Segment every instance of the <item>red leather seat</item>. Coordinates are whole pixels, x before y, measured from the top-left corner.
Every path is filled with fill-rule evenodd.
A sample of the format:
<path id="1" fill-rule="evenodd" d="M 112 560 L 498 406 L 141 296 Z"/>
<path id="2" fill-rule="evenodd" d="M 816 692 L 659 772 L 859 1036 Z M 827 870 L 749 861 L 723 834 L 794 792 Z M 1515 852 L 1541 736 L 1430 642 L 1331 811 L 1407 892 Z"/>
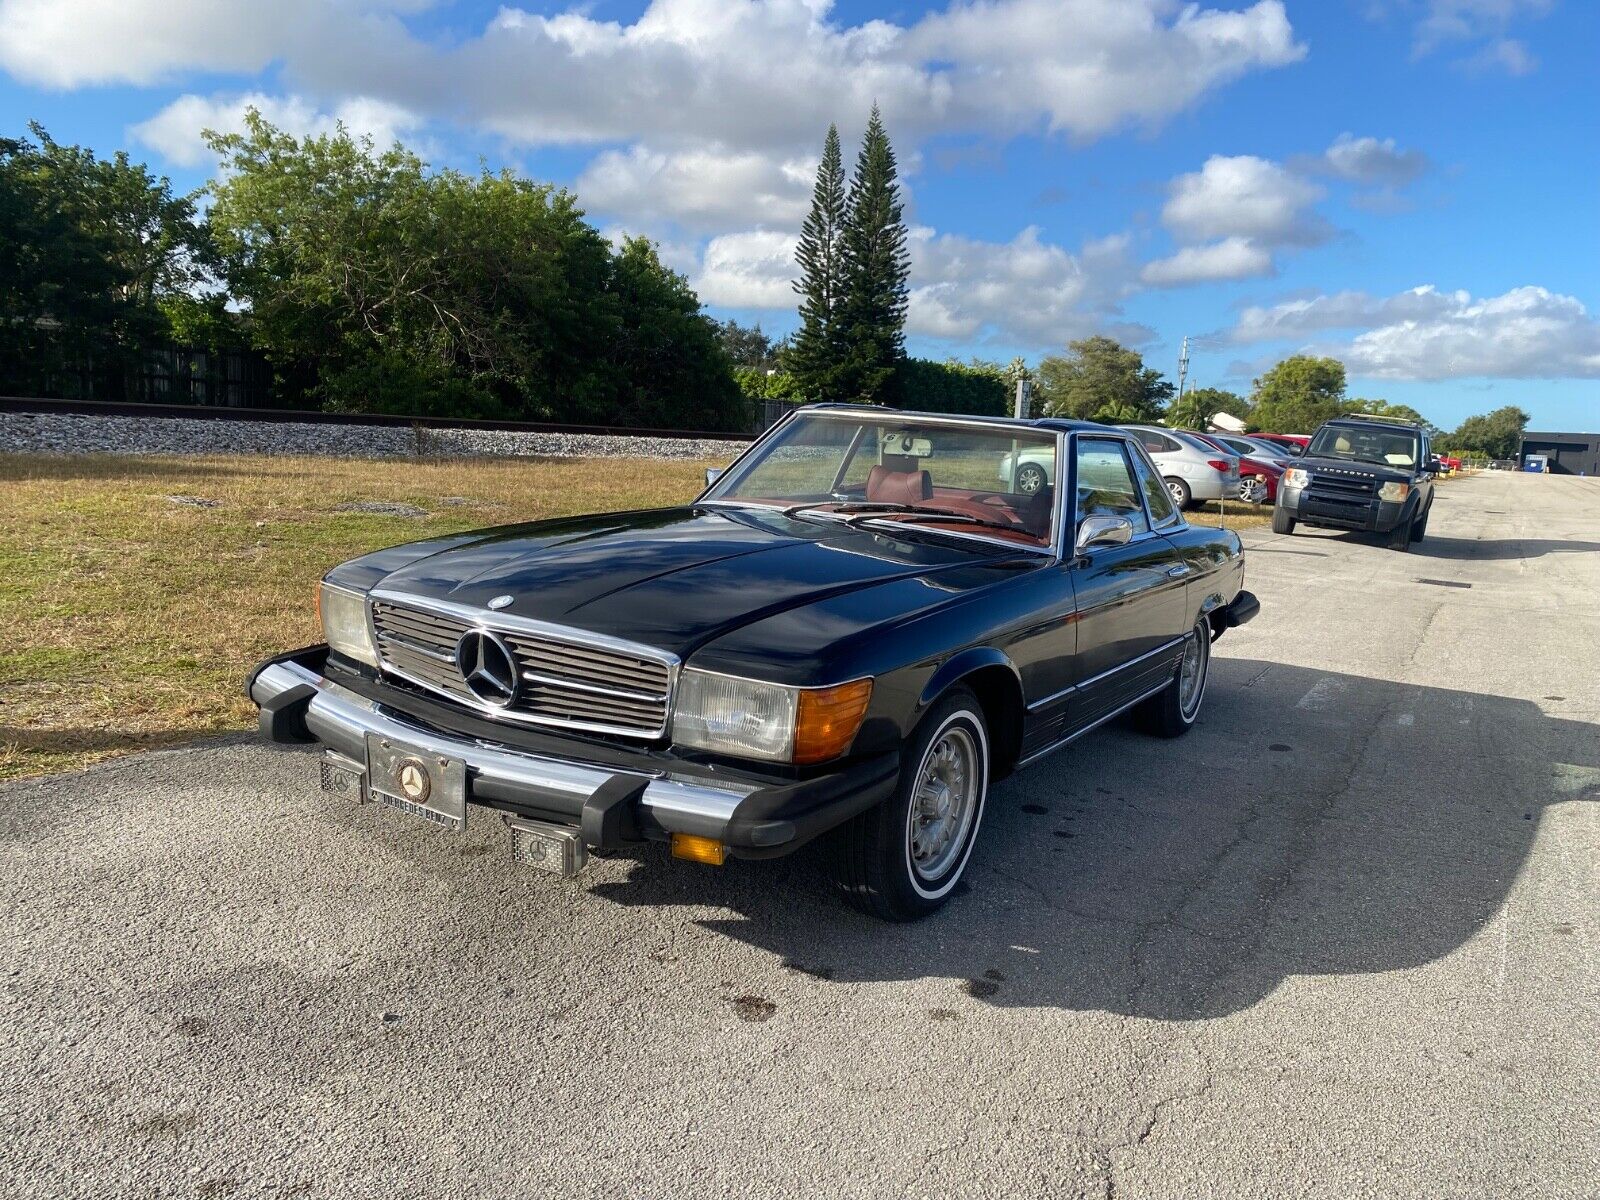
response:
<path id="1" fill-rule="evenodd" d="M 900 472 L 881 466 L 872 467 L 867 481 L 865 494 L 868 501 L 911 505 L 930 499 L 932 495 L 931 474 L 925 470 Z"/>

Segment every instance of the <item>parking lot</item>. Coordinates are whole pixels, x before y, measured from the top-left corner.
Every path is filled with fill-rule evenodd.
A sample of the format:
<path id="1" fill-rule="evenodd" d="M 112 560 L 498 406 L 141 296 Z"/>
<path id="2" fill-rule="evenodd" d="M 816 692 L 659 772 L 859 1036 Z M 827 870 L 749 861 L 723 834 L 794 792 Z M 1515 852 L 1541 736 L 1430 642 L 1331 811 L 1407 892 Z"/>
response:
<path id="1" fill-rule="evenodd" d="M 1247 532 L 1247 584 L 1263 601 L 1260 618 L 1221 640 L 1200 728 L 1175 743 L 1108 728 L 998 787 L 964 896 L 920 926 L 881 925 L 836 904 L 811 858 L 709 869 L 672 861 L 656 849 L 600 861 L 568 883 L 513 867 L 500 820 L 479 810 L 462 836 L 318 793 L 314 754 L 231 739 L 0 788 L 5 923 L 0 942 L 0 1182 L 6 1196 L 680 1195 L 1593 1196 L 1599 1165 L 1600 998 L 1595 971 L 1600 782 L 1600 480 L 1490 473 L 1440 485 L 1427 541 L 1406 555 L 1352 534 Z"/>

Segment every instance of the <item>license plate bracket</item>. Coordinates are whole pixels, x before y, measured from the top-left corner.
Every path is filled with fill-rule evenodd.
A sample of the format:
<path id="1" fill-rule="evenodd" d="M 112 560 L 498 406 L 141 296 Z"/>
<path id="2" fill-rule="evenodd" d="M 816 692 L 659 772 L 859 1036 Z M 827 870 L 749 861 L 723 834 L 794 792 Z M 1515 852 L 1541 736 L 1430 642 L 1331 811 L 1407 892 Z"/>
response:
<path id="1" fill-rule="evenodd" d="M 371 799 L 453 831 L 463 831 L 466 826 L 466 765 L 464 761 L 432 753 L 379 734 L 369 733 L 366 737 L 367 765 L 367 790 Z"/>

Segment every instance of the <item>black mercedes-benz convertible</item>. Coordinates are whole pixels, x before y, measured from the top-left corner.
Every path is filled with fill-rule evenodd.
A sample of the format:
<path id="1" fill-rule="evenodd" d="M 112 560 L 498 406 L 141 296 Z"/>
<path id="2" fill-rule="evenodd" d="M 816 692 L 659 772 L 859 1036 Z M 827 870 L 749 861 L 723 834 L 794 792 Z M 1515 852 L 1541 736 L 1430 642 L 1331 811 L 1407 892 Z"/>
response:
<path id="1" fill-rule="evenodd" d="M 961 879 L 979 834 L 991 784 L 1129 709 L 1157 735 L 1178 736 L 1198 719 L 1214 640 L 1260 607 L 1242 587 L 1243 549 L 1233 532 L 1188 526 L 1139 443 L 1117 429 L 1086 422 L 937 416 L 849 405 L 806 407 L 779 423 L 683 507 L 542 521 L 411 543 L 359 557 L 328 572 L 318 594 L 326 642 L 264 662 L 247 681 L 266 736 L 280 743 L 322 743 L 322 788 L 346 799 L 379 801 L 447 828 L 463 828 L 469 803 L 503 811 L 519 860 L 570 875 L 590 853 L 661 840 L 676 857 L 706 863 L 779 856 L 829 834 L 839 886 L 858 905 L 887 919 L 915 919 L 943 905 Z"/>

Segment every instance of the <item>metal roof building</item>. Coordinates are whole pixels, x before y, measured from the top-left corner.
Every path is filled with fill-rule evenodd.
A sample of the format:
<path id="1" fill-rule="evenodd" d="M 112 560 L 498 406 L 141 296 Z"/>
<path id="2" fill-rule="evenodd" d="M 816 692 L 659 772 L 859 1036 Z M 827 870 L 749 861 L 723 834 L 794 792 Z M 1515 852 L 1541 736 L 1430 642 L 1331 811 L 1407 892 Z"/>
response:
<path id="1" fill-rule="evenodd" d="M 1546 470 L 1551 473 L 1578 475 L 1600 476 L 1600 433 L 1552 432 L 1527 431 L 1523 435 L 1519 457 L 1519 466 L 1525 466 L 1530 455 L 1546 456 L 1547 461 Z"/>

